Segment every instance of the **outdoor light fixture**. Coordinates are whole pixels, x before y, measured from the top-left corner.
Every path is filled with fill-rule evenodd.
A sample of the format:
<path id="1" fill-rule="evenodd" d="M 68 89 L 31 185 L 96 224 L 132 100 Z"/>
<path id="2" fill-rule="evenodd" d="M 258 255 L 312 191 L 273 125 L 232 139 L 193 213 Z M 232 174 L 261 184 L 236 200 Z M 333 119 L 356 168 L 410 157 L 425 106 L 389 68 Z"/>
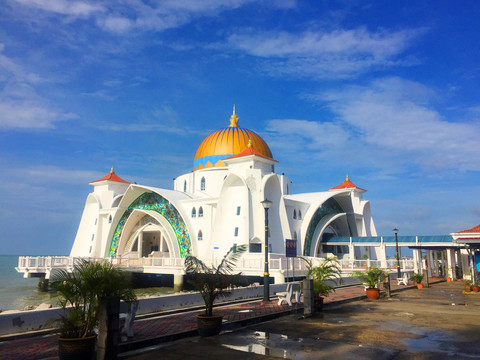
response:
<path id="1" fill-rule="evenodd" d="M 268 256 L 268 252 L 269 254 L 268 245 L 268 210 L 270 207 L 272 203 L 271 201 L 265 198 L 265 200 L 261 201 L 261 203 L 265 210 L 265 246 L 264 250 L 265 254 L 264 275 L 264 296 L 263 301 L 267 302 L 270 301 L 269 296 L 269 279 Z"/>
<path id="2" fill-rule="evenodd" d="M 395 235 L 396 250 L 397 266 L 397 276 L 399 280 L 401 278 L 400 265 L 400 255 L 398 245 L 398 237 L 397 235 L 399 230 L 396 228 L 394 228 L 393 231 Z"/>

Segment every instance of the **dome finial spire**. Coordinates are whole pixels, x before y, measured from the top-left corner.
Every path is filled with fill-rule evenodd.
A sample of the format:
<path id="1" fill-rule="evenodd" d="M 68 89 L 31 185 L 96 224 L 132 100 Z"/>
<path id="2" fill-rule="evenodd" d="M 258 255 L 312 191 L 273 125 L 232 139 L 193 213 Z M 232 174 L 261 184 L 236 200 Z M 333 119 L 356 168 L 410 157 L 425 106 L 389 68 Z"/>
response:
<path id="1" fill-rule="evenodd" d="M 110 172 L 110 174 L 114 174 L 114 168 L 112 165 Z"/>
<path id="2" fill-rule="evenodd" d="M 230 118 L 230 123 L 229 127 L 238 127 L 238 117 L 235 112 L 235 104 L 233 107 L 233 113 Z"/>

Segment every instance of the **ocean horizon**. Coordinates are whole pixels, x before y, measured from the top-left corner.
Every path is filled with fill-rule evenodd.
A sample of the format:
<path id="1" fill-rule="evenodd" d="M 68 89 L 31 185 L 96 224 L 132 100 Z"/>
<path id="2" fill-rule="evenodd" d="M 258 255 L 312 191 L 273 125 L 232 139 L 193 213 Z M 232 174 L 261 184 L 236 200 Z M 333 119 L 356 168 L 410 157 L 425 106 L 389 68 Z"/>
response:
<path id="1" fill-rule="evenodd" d="M 46 256 L 44 255 L 0 255 L 0 311 L 13 310 L 23 310 L 27 307 L 33 306 L 37 306 L 43 303 L 53 304 L 51 306 L 57 306 L 57 299 L 53 296 L 51 291 L 40 291 L 38 287 L 39 278 L 23 278 L 23 274 L 16 271 L 15 268 L 18 264 L 18 260 L 19 256 Z M 138 297 L 160 296 L 174 293 L 174 289 L 166 287 L 149 287 L 151 288 L 137 289 L 135 291 Z M 65 255 L 54 255 L 57 256 L 67 256 Z"/>
<path id="2" fill-rule="evenodd" d="M 41 255 L 0 255 L 0 310 L 22 310 L 28 306 L 36 306 L 42 303 L 49 303 L 56 306 L 57 299 L 51 297 L 50 292 L 39 291 L 38 287 L 38 278 L 23 278 L 23 274 L 16 271 L 15 268 L 18 264 L 18 260 L 19 256 L 43 256 Z"/>

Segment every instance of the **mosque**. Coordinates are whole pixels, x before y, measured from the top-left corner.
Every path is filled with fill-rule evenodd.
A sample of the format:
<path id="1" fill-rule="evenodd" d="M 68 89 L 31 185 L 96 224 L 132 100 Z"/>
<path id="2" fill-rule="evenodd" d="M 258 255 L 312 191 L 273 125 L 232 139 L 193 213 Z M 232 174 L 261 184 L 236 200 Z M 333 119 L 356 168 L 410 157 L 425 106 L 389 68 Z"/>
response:
<path id="1" fill-rule="evenodd" d="M 331 237 L 375 236 L 376 232 L 371 213 L 369 201 L 363 199 L 364 190 L 351 182 L 348 177 L 344 182 L 326 191 L 310 193 L 294 194 L 292 190 L 292 182 L 286 175 L 274 173 L 276 161 L 267 143 L 255 132 L 241 127 L 234 109 L 229 125 L 210 134 L 199 145 L 193 160 L 193 171 L 179 176 L 174 180 L 173 190 L 131 183 L 120 178 L 112 169 L 104 178 L 90 182 L 94 190 L 88 196 L 70 257 L 116 258 L 133 263 L 139 259 L 181 259 L 190 253 L 207 262 L 214 262 L 216 258 L 221 258 L 233 245 L 248 245 L 247 259 L 261 259 L 260 253 L 264 252 L 265 226 L 265 211 L 261 201 L 268 199 L 271 203 L 268 212 L 269 229 L 268 238 L 270 256 L 285 254 L 286 239 L 296 240 L 298 256 L 324 257 L 327 253 L 348 258 L 349 246 L 330 246 L 324 244 Z"/>
<path id="2" fill-rule="evenodd" d="M 398 229 L 394 229 L 395 236 L 377 236 L 368 200 L 362 199 L 366 190 L 355 185 L 348 177 L 340 184 L 325 191 L 299 194 L 293 194 L 291 179 L 275 172 L 276 162 L 268 145 L 256 132 L 241 127 L 234 109 L 228 126 L 213 132 L 202 141 L 194 155 L 192 171 L 174 178 L 173 190 L 131 183 L 119 177 L 113 170 L 101 179 L 92 181 L 93 191 L 87 197 L 77 234 L 69 257 L 20 257 L 17 270 L 26 276 L 49 279 L 51 272 L 61 268 L 71 269 L 75 258 L 106 259 L 117 265 L 126 267 L 134 273 L 172 275 L 174 284 L 181 285 L 184 276 L 183 260 L 189 253 L 209 264 L 217 265 L 228 250 L 235 246 L 246 245 L 248 249 L 237 264 L 237 270 L 250 277 L 262 278 L 266 251 L 268 251 L 269 275 L 274 283 L 282 283 L 289 279 L 289 268 L 292 263 L 290 277 L 306 275 L 305 263 L 298 256 L 306 257 L 315 263 L 326 257 L 338 257 L 344 271 L 373 266 L 389 269 L 400 268 L 399 261 L 387 257 L 387 248 L 396 247 L 402 262 L 401 271 L 428 272 L 429 276 L 461 278 L 480 273 L 480 228 L 476 227 L 448 235 L 426 236 L 397 236 Z M 412 249 L 413 258 L 402 258 L 401 248 Z"/>

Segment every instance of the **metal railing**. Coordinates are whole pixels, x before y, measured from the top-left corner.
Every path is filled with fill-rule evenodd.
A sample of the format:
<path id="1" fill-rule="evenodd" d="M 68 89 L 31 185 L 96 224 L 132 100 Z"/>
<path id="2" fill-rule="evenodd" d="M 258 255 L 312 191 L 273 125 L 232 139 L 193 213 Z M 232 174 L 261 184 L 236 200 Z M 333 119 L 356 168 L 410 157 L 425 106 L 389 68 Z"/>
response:
<path id="1" fill-rule="evenodd" d="M 74 264 L 83 259 L 91 261 L 108 261 L 114 265 L 128 268 L 151 267 L 170 269 L 174 268 L 178 270 L 184 267 L 184 258 L 158 257 L 126 258 L 119 257 L 117 258 L 95 258 L 79 257 L 57 256 L 39 256 L 35 257 L 25 256 L 19 256 L 17 271 L 22 272 L 40 273 L 49 271 L 55 268 L 61 268 L 69 270 L 73 268 Z M 292 270 L 302 272 L 307 271 L 307 262 L 298 257 L 296 258 L 287 258 L 281 254 L 270 254 L 269 265 L 271 271 L 281 271 Z M 395 270 L 398 262 L 394 259 L 384 260 L 359 260 L 343 259 L 339 261 L 343 270 L 365 269 L 372 267 L 378 267 L 384 269 Z M 262 254 L 246 254 L 237 262 L 236 271 L 249 272 L 256 270 L 263 271 L 264 261 Z M 402 259 L 400 262 L 402 270 L 410 270 L 414 269 L 414 263 L 413 259 Z M 322 258 L 304 257 L 312 262 L 312 266 L 318 266 L 323 260 Z M 218 266 L 224 258 L 216 258 L 211 261 L 214 266 Z"/>

